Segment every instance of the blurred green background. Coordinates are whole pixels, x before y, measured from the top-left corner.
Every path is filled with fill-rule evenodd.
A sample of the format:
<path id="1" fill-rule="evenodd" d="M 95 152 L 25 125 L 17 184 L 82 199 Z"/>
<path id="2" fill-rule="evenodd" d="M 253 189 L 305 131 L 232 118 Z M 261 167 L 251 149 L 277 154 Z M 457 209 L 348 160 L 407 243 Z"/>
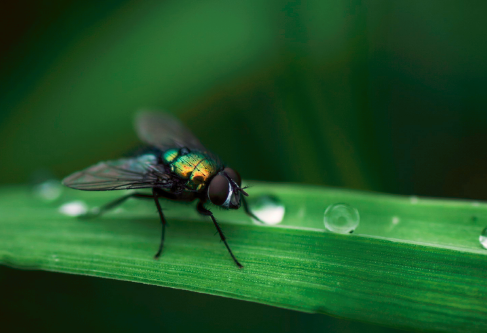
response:
<path id="1" fill-rule="evenodd" d="M 207 145 L 247 179 L 315 184 L 406 194 L 487 200 L 487 155 L 482 147 L 486 147 L 487 29 L 484 18 L 487 7 L 486 1 L 368 1 L 352 0 L 330 1 L 138 1 L 132 0 L 95 2 L 57 1 L 22 1 L 3 4 L 0 13 L 0 169 L 0 184 L 26 183 L 38 169 L 49 170 L 59 178 L 101 160 L 116 158 L 138 144 L 132 125 L 134 111 L 141 108 L 165 109 L 178 115 Z M 198 294 L 155 287 L 42 272 L 27 272 L 0 268 L 2 299 L 0 310 L 4 325 L 15 325 L 29 317 L 40 328 L 53 331 L 115 328 L 120 331 L 140 329 L 231 330 L 337 332 L 389 330 L 378 327 Z"/>

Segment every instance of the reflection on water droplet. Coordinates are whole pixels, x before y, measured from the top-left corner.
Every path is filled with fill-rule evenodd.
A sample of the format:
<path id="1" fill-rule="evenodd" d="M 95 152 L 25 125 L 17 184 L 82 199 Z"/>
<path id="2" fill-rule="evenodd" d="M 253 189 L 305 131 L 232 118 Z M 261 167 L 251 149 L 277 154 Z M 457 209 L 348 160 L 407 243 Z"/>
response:
<path id="1" fill-rule="evenodd" d="M 392 217 L 392 222 L 395 226 L 396 225 L 398 224 L 400 220 L 399 217 L 395 216 Z"/>
<path id="2" fill-rule="evenodd" d="M 476 201 L 472 201 L 471 204 L 472 206 L 476 207 L 480 206 L 480 202 Z"/>
<path id="3" fill-rule="evenodd" d="M 60 208 L 59 206 L 59 212 L 65 215 L 72 216 L 79 216 L 87 213 L 88 209 L 86 204 L 84 202 L 80 201 L 74 201 L 63 204 Z"/>
<path id="4" fill-rule="evenodd" d="M 413 204 L 417 204 L 419 200 L 417 196 L 410 196 L 410 203 Z"/>
<path id="5" fill-rule="evenodd" d="M 34 196 L 43 201 L 50 202 L 57 200 L 61 195 L 64 189 L 60 181 L 52 179 L 50 179 L 34 186 L 33 191 Z"/>
<path id="6" fill-rule="evenodd" d="M 483 229 L 479 237 L 479 241 L 481 245 L 484 249 L 487 249 L 487 227 Z"/>
<path id="7" fill-rule="evenodd" d="M 358 227 L 360 219 L 358 210 L 350 205 L 343 203 L 339 203 L 328 206 L 325 211 L 324 222 L 326 229 L 336 233 L 340 233 L 344 234 L 351 233 Z"/>
<path id="8" fill-rule="evenodd" d="M 263 222 L 268 225 L 275 225 L 280 223 L 283 219 L 285 212 L 285 208 L 281 201 L 276 197 L 272 195 L 264 195 L 259 197 L 252 202 L 251 211 Z M 254 222 L 260 224 L 259 222 L 254 220 Z"/>

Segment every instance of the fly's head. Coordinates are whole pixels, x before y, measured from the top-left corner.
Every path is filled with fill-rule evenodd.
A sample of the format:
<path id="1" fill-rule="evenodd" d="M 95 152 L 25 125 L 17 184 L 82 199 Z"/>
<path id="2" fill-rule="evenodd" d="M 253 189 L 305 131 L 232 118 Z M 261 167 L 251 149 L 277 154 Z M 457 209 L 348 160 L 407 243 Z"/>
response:
<path id="1" fill-rule="evenodd" d="M 241 204 L 241 194 L 248 196 L 248 194 L 241 187 L 241 179 L 238 173 L 234 170 L 230 168 L 226 168 L 217 174 L 210 182 L 208 189 L 208 197 L 211 203 L 226 209 L 238 209 Z"/>

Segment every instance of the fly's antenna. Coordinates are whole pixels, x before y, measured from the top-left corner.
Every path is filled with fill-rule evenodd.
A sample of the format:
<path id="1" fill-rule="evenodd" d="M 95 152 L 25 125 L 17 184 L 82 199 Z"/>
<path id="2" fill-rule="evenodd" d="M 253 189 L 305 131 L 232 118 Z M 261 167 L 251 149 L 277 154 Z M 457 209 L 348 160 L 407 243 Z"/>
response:
<path id="1" fill-rule="evenodd" d="M 231 184 L 233 184 L 233 186 L 245 196 L 249 196 L 247 192 L 243 190 L 247 187 L 242 188 L 231 178 L 229 177 L 227 173 L 223 171 L 224 174 Z"/>
<path id="2" fill-rule="evenodd" d="M 249 196 L 247 192 L 243 190 L 245 189 L 244 188 L 238 187 L 236 188 L 243 194 L 248 197 Z"/>

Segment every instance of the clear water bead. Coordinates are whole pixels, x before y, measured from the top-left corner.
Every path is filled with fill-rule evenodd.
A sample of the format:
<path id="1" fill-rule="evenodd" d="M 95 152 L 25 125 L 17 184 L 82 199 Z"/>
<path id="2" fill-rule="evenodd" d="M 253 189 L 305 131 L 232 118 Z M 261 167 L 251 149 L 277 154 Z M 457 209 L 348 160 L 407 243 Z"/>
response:
<path id="1" fill-rule="evenodd" d="M 332 232 L 346 234 L 351 233 L 358 227 L 360 219 L 358 210 L 348 204 L 344 203 L 336 203 L 338 204 L 333 204 L 327 207 L 326 211 L 325 209 L 324 220 L 325 228 Z"/>
<path id="2" fill-rule="evenodd" d="M 483 229 L 479 237 L 479 241 L 481 245 L 484 249 L 487 249 L 487 227 Z"/>
<path id="3" fill-rule="evenodd" d="M 61 196 L 64 188 L 59 180 L 51 179 L 38 184 L 33 187 L 33 192 L 34 196 L 43 201 L 47 202 L 51 202 L 57 200 Z"/>
<path id="4" fill-rule="evenodd" d="M 86 204 L 82 201 L 74 201 L 66 203 L 59 207 L 59 212 L 65 215 L 72 216 L 78 216 L 86 214 L 88 212 L 88 208 Z"/>
<path id="5" fill-rule="evenodd" d="M 410 203 L 413 204 L 417 204 L 419 202 L 419 198 L 416 196 L 412 195 L 411 197 L 410 195 Z"/>
<path id="6" fill-rule="evenodd" d="M 276 225 L 280 223 L 283 219 L 285 212 L 285 208 L 281 201 L 276 197 L 272 195 L 264 195 L 257 198 L 252 204 L 251 209 L 252 213 L 256 215 L 261 221 L 268 225 Z M 254 222 L 259 223 L 259 222 L 254 220 Z"/>

